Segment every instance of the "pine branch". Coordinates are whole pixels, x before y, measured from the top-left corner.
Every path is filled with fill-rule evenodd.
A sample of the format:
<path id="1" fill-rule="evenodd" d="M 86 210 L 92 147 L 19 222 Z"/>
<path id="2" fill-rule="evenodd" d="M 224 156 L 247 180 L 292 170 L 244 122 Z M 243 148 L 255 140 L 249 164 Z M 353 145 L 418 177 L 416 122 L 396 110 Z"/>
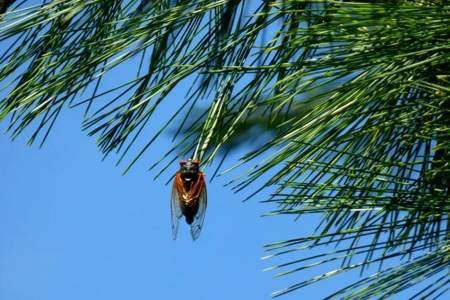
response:
<path id="1" fill-rule="evenodd" d="M 286 0 L 261 2 L 259 6 L 246 6 L 244 1 L 168 1 L 59 0 L 5 14 L 0 27 L 0 40 L 12 46 L 0 58 L 0 77 L 6 97 L 0 101 L 0 120 L 10 117 L 9 130 L 14 138 L 33 126 L 30 144 L 39 139 L 44 142 L 57 118 L 66 106 L 85 106 L 83 129 L 97 138 L 100 149 L 105 156 L 117 150 L 121 163 L 133 149 L 139 153 L 127 164 L 126 172 L 148 151 L 156 139 L 178 121 L 175 136 L 179 137 L 175 146 L 153 165 L 162 173 L 180 156 L 200 158 L 206 167 L 221 153 L 229 153 L 256 128 L 271 133 L 262 146 L 254 142 L 252 150 L 235 166 L 252 165 L 248 172 L 233 182 L 236 191 L 249 187 L 267 173 L 272 177 L 254 192 L 273 187 L 273 196 L 266 201 L 278 206 L 270 215 L 322 214 L 322 221 L 310 237 L 287 240 L 267 246 L 277 256 L 328 245 L 336 245 L 337 251 L 319 254 L 317 263 L 303 265 L 303 258 L 282 264 L 278 268 L 300 265 L 279 274 L 286 275 L 322 264 L 341 262 L 341 267 L 286 289 L 282 294 L 350 270 L 359 269 L 362 274 L 373 264 L 379 264 L 379 272 L 336 294 L 359 297 L 382 294 L 385 298 L 412 285 L 407 281 L 418 282 L 436 275 L 448 261 L 448 231 L 450 160 L 449 87 L 449 6 L 445 1 L 351 2 Z M 133 148 L 138 139 L 152 123 L 152 117 L 174 88 L 194 76 L 195 82 L 164 125 L 138 149 Z M 135 77 L 125 78 L 115 87 L 103 90 L 101 82 L 118 67 L 138 57 Z M 440 295 L 446 281 L 440 278 L 422 294 Z M 383 268 L 383 261 L 406 259 L 407 263 L 391 269 Z M 200 100 L 206 108 L 198 109 Z M 404 274 L 411 267 L 414 274 Z"/>

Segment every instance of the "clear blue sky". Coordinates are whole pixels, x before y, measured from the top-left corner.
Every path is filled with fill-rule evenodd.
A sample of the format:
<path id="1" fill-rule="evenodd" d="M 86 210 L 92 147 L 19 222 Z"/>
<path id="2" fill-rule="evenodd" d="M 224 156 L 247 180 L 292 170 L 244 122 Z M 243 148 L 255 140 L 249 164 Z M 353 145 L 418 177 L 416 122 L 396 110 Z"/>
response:
<path id="1" fill-rule="evenodd" d="M 286 218 L 263 218 L 259 216 L 269 208 L 256 201 L 241 203 L 242 194 L 232 194 L 219 179 L 209 185 L 209 205 L 203 230 L 198 241 L 192 243 L 186 226 L 181 226 L 178 241 L 171 241 L 169 211 L 170 186 L 164 186 L 164 180 L 152 181 L 152 173 L 146 171 L 144 161 L 125 177 L 120 175 L 121 168 L 115 168 L 113 159 L 102 162 L 93 140 L 80 133 L 79 113 L 71 112 L 64 114 L 43 149 L 25 147 L 23 138 L 11 144 L 6 134 L 0 137 L 0 287 L 0 299 L 14 300 L 127 299 L 184 299 L 188 300 L 225 299 L 269 299 L 269 293 L 300 277 L 273 279 L 270 274 L 260 271 L 272 263 L 259 260 L 264 254 L 262 245 L 283 238 L 296 236 L 301 229 L 300 224 L 294 224 Z M 161 155 L 164 150 L 162 142 L 160 148 L 153 151 Z M 294 296 L 306 295 L 302 292 Z"/>

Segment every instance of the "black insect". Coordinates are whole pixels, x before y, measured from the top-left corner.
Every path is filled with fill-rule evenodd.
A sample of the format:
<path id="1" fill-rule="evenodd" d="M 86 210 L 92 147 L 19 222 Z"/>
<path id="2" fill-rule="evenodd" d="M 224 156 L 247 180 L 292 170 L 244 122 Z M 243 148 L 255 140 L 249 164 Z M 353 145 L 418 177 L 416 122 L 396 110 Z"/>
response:
<path id="1" fill-rule="evenodd" d="M 207 204 L 207 196 L 205 178 L 205 174 L 199 171 L 200 161 L 189 159 L 180 161 L 180 169 L 176 172 L 172 190 L 171 204 L 172 224 L 172 228 L 173 240 L 177 237 L 179 219 L 184 216 L 186 221 L 190 226 L 192 239 L 195 240 L 198 238 L 203 225 Z"/>

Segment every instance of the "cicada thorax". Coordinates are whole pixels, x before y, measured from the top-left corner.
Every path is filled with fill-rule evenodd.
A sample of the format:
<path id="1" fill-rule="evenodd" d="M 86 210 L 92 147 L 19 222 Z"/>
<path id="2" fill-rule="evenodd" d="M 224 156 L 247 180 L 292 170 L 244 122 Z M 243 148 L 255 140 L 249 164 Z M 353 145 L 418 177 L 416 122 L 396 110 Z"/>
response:
<path id="1" fill-rule="evenodd" d="M 176 176 L 177 178 L 177 190 L 180 207 L 182 212 L 185 217 L 188 224 L 192 223 L 194 217 L 198 211 L 198 205 L 199 201 L 198 200 L 199 196 L 198 187 L 198 175 L 195 181 L 190 181 L 192 180 L 187 181 L 183 177 L 181 172 L 177 172 Z"/>

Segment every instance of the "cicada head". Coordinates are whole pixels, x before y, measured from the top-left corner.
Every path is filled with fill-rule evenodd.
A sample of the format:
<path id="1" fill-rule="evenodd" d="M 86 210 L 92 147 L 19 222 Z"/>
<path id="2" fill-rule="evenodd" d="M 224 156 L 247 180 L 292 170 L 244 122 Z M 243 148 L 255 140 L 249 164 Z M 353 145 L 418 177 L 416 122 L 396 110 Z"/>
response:
<path id="1" fill-rule="evenodd" d="M 187 182 L 194 181 L 196 181 L 198 177 L 200 161 L 196 160 L 188 159 L 187 161 L 185 160 L 180 161 L 180 173 L 183 180 Z"/>

